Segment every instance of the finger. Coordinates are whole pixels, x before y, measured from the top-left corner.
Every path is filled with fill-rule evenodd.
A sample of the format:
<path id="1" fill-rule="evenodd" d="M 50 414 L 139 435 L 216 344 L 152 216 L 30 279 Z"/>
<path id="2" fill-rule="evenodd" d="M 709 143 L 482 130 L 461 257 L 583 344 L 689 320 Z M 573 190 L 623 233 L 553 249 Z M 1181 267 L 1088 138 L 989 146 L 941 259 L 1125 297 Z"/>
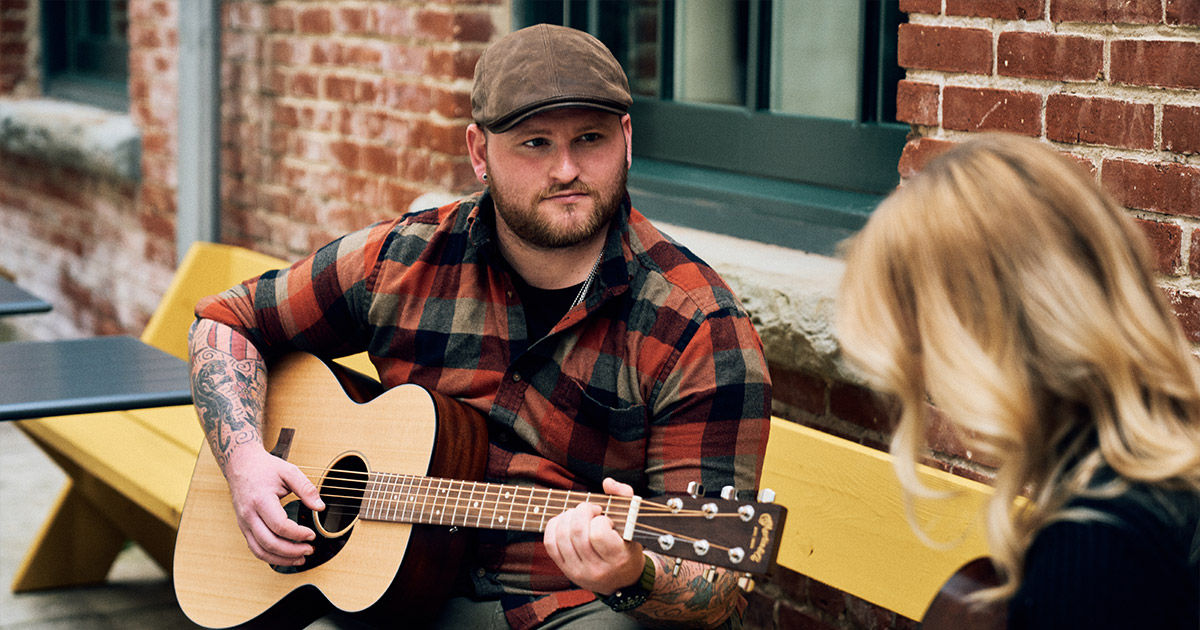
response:
<path id="1" fill-rule="evenodd" d="M 301 564 L 306 556 L 312 553 L 313 549 L 310 545 L 279 537 L 267 527 L 259 518 L 257 521 L 248 523 L 246 539 L 251 550 L 257 557 L 271 563 L 291 566 Z"/>
<path id="2" fill-rule="evenodd" d="M 625 497 L 631 497 L 635 495 L 631 485 L 617 481 L 609 476 L 603 480 L 602 485 L 603 491 L 608 494 Z"/>
<path id="3" fill-rule="evenodd" d="M 306 507 L 313 510 L 320 511 L 325 509 L 325 505 L 317 488 L 308 477 L 295 466 L 288 466 L 281 473 L 285 486 L 299 498 Z"/>

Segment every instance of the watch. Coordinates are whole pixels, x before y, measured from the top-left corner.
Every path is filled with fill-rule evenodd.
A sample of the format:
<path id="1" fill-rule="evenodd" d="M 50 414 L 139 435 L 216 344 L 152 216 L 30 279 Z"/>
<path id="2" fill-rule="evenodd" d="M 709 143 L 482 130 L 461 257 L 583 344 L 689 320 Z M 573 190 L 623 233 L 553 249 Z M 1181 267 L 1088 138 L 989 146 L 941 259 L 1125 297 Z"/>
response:
<path id="1" fill-rule="evenodd" d="M 642 575 L 638 581 L 631 585 L 617 590 L 603 599 L 604 603 L 616 612 L 625 612 L 636 608 L 644 603 L 649 597 L 654 585 L 656 569 L 653 560 L 647 555 L 643 554 L 645 562 Z"/>

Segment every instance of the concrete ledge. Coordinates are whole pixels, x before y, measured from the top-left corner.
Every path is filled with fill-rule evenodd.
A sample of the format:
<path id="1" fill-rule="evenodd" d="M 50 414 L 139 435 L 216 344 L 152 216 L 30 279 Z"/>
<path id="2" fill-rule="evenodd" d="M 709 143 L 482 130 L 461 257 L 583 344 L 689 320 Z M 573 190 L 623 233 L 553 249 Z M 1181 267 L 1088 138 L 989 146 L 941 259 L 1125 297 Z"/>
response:
<path id="1" fill-rule="evenodd" d="M 752 317 L 763 342 L 768 360 L 783 367 L 817 373 L 859 384 L 862 380 L 840 356 L 833 325 L 837 289 L 845 266 L 840 260 L 762 243 L 660 222 L 660 229 L 686 246 L 720 273 L 740 298 Z"/>
<path id="2" fill-rule="evenodd" d="M 129 115 L 103 110 L 80 104 L 46 99 L 0 100 L 0 150 L 105 176 L 134 180 L 140 180 L 141 138 Z"/>

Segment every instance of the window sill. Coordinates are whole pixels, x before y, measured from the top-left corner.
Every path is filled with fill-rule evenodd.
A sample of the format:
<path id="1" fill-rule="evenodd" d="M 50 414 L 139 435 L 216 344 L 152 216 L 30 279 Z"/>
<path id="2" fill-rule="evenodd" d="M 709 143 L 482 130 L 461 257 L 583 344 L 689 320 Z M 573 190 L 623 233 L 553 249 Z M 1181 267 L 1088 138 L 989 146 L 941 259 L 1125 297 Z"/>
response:
<path id="1" fill-rule="evenodd" d="M 834 255 L 839 243 L 859 230 L 883 196 L 845 191 L 805 184 L 750 176 L 635 157 L 630 172 L 628 185 L 635 207 L 651 219 L 701 229 L 706 231 L 818 254 Z"/>
<path id="2" fill-rule="evenodd" d="M 139 132 L 128 114 L 114 112 L 79 104 L 47 99 L 7 100 L 0 99 L 0 150 L 54 164 L 58 164 L 106 177 L 136 181 L 140 179 L 141 142 Z"/>

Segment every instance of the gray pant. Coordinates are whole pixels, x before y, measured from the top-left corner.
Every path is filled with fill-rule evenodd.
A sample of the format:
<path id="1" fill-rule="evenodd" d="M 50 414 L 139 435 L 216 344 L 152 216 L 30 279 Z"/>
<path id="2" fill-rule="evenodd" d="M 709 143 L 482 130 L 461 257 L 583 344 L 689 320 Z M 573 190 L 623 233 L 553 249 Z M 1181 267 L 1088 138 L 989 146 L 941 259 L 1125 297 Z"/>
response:
<path id="1" fill-rule="evenodd" d="M 432 626 L 432 630 L 510 630 L 505 618 L 499 600 L 476 601 L 463 597 L 456 597 L 449 600 Z M 627 615 L 615 612 L 598 599 L 583 605 L 560 611 L 550 617 L 538 629 L 553 630 L 636 630 L 644 628 Z M 735 614 L 721 626 L 721 630 L 741 630 L 740 618 Z"/>

